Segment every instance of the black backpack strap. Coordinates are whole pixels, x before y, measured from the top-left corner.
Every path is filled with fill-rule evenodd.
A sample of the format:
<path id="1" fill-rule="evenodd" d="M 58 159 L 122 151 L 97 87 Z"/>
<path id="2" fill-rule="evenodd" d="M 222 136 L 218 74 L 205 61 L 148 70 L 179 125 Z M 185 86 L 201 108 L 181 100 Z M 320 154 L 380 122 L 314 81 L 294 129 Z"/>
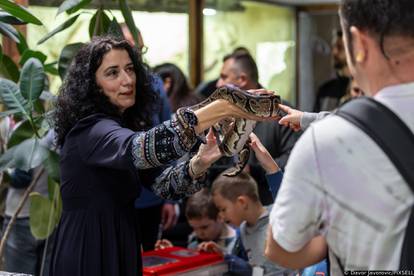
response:
<path id="1" fill-rule="evenodd" d="M 374 140 L 389 158 L 414 193 L 414 135 L 405 123 L 393 112 L 387 107 L 381 103 L 369 97 L 360 97 L 341 106 L 336 112 L 336 114 L 352 123 L 358 127 Z M 414 213 L 412 208 L 411 214 L 409 219 L 403 244 L 401 259 L 400 264 L 400 269 L 414 269 L 414 232 Z"/>

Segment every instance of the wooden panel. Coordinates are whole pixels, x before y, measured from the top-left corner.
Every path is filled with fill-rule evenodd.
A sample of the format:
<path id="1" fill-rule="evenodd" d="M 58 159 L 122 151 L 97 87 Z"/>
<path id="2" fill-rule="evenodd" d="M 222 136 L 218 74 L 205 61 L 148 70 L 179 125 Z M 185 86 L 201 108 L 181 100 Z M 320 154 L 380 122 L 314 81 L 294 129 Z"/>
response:
<path id="1" fill-rule="evenodd" d="M 189 56 L 190 58 L 189 63 L 190 81 L 192 86 L 195 87 L 202 81 L 203 73 L 203 16 L 204 0 L 189 0 Z"/>

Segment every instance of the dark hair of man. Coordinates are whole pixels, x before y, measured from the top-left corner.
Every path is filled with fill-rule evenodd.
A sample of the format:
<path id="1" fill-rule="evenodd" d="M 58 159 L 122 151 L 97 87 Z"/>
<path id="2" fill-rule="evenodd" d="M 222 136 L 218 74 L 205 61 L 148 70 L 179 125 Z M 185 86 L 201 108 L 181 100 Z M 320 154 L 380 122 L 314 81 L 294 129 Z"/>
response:
<path id="1" fill-rule="evenodd" d="M 133 47 L 125 40 L 108 36 L 96 37 L 82 47 L 75 56 L 69 68 L 63 83 L 59 91 L 54 118 L 58 145 L 63 145 L 66 135 L 75 125 L 80 120 L 93 114 L 101 113 L 120 118 L 123 126 L 136 131 L 147 128 L 152 125 L 152 114 L 156 109 L 158 100 L 158 96 L 152 89 L 152 79 L 143 65 L 137 58 L 137 49 Z M 122 49 L 127 51 L 132 61 L 136 76 L 136 97 L 135 104 L 121 113 L 118 107 L 112 104 L 109 99 L 103 92 L 101 88 L 97 85 L 95 73 L 101 64 L 105 55 L 112 49 Z"/>
<path id="2" fill-rule="evenodd" d="M 238 51 L 240 52 L 235 52 L 231 54 L 227 55 L 223 58 L 223 62 L 227 61 L 229 59 L 233 59 L 235 63 L 235 66 L 237 66 L 239 70 L 247 75 L 247 76 L 253 83 L 258 84 L 258 71 L 256 63 L 253 58 L 250 54 L 242 51 Z"/>
<path id="3" fill-rule="evenodd" d="M 353 62 L 354 60 L 354 54 L 352 50 L 352 39 L 349 27 L 354 26 L 361 30 L 367 31 L 378 37 L 378 43 L 383 54 L 387 59 L 388 57 L 384 49 L 384 40 L 386 36 L 399 35 L 414 38 L 414 0 L 342 0 L 342 4 L 340 9 L 340 13 L 344 24 L 345 30 L 348 40 L 348 46 Z"/>
<path id="4" fill-rule="evenodd" d="M 175 112 L 179 108 L 185 106 L 190 106 L 196 104 L 197 100 L 196 95 L 192 94 L 192 90 L 189 85 L 186 77 L 179 67 L 171 63 L 165 63 L 154 67 L 153 72 L 160 76 L 163 81 L 167 78 L 171 78 L 171 86 L 170 91 L 166 91 L 171 105 L 172 111 Z"/>
<path id="5" fill-rule="evenodd" d="M 219 212 L 212 199 L 210 192 L 206 187 L 190 197 L 186 203 L 186 207 L 185 214 L 188 220 L 208 218 L 212 220 L 216 220 L 218 216 Z"/>
<path id="6" fill-rule="evenodd" d="M 225 171 L 214 180 L 212 187 L 212 194 L 218 194 L 232 202 L 236 201 L 238 197 L 242 196 L 246 196 L 251 200 L 255 202 L 259 201 L 259 197 L 257 185 L 256 181 L 248 174 L 244 172 L 241 173 L 236 176 L 229 177 L 224 175 Z"/>

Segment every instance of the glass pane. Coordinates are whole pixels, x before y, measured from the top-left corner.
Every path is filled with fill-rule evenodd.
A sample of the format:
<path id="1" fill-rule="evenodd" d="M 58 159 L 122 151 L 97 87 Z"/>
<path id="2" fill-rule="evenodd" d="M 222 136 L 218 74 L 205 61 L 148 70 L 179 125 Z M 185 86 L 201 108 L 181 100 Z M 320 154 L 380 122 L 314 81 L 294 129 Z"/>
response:
<path id="1" fill-rule="evenodd" d="M 236 47 L 243 46 L 247 48 L 255 59 L 258 66 L 260 84 L 266 88 L 275 90 L 285 99 L 295 104 L 296 100 L 295 75 L 295 32 L 296 28 L 294 9 L 261 3 L 228 1 L 225 7 L 219 5 L 207 6 L 208 10 L 204 10 L 204 65 L 205 69 L 204 80 L 214 79 L 219 76 L 223 57 L 233 51 Z M 231 6 L 230 2 L 236 3 Z"/>
<path id="2" fill-rule="evenodd" d="M 164 62 L 172 62 L 181 68 L 186 75 L 188 75 L 188 5 L 182 5 L 179 10 L 176 8 L 164 7 L 165 12 L 160 11 L 154 12 L 133 11 L 134 20 L 136 25 L 141 32 L 143 37 L 144 43 L 148 50 L 144 56 L 144 60 L 151 66 L 154 66 Z M 56 17 L 58 7 L 52 7 L 30 6 L 30 11 L 44 23 L 44 26 L 28 25 L 27 34 L 28 43 L 32 49 L 40 50 L 48 56 L 47 63 L 52 62 L 57 60 L 64 46 L 70 43 L 85 42 L 90 40 L 89 33 L 89 23 L 96 10 L 90 9 L 84 9 L 77 21 L 69 28 L 55 35 L 41 45 L 37 45 L 37 41 L 69 18 L 65 13 L 61 14 Z M 112 10 L 106 14 L 111 18 L 114 15 L 119 23 L 126 21 L 119 10 Z M 56 93 L 61 83 L 59 77 L 51 77 L 51 90 Z M 170 10 L 175 12 L 168 12 Z"/>

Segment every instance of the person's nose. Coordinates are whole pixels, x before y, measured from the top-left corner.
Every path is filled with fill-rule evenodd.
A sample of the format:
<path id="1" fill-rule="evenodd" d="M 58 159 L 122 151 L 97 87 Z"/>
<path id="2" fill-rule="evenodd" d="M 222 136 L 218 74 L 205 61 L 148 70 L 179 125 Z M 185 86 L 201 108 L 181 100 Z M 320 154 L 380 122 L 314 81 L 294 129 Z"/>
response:
<path id="1" fill-rule="evenodd" d="M 122 74 L 122 85 L 129 86 L 127 85 L 132 85 L 133 81 L 133 80 L 132 76 L 127 73 L 127 72 L 123 70 L 121 74 Z"/>

